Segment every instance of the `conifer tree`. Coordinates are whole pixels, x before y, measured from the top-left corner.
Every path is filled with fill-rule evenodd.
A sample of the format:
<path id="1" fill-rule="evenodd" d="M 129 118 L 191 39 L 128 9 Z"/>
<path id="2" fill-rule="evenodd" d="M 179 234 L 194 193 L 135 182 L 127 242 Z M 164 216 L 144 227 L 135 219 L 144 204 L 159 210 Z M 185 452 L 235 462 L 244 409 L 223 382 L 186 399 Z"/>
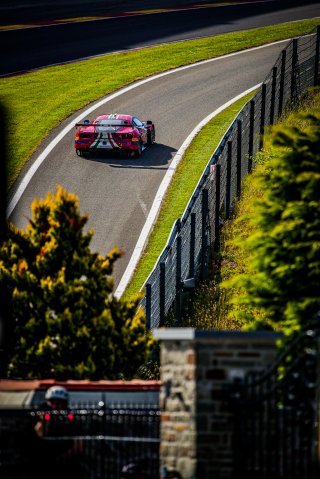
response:
<path id="1" fill-rule="evenodd" d="M 145 318 L 142 311 L 137 311 L 139 298 L 126 302 L 113 296 L 113 282 L 112 275 L 114 263 L 121 254 L 116 248 L 104 257 L 92 252 L 89 247 L 93 232 L 83 233 L 88 218 L 78 212 L 78 199 L 58 186 L 55 195 L 49 194 L 45 200 L 34 200 L 32 207 L 32 218 L 25 232 L 10 226 L 7 240 L 0 249 L 0 287 L 10 301 L 10 328 L 7 371 L 8 377 L 71 379 L 112 379 L 122 376 L 130 378 L 145 361 L 152 343 L 151 337 L 145 333 Z"/>
<path id="2" fill-rule="evenodd" d="M 312 316 L 320 310 L 320 133 L 320 117 L 306 114 L 296 120 L 298 126 L 292 127 L 277 126 L 272 130 L 271 139 L 274 149 L 273 155 L 258 176 L 263 195 L 256 203 L 252 217 L 253 231 L 244 244 L 250 254 L 252 273 L 240 275 L 232 284 L 239 287 L 243 293 L 237 300 L 241 316 L 256 327 L 268 324 L 281 329 L 287 334 L 304 329 Z"/>

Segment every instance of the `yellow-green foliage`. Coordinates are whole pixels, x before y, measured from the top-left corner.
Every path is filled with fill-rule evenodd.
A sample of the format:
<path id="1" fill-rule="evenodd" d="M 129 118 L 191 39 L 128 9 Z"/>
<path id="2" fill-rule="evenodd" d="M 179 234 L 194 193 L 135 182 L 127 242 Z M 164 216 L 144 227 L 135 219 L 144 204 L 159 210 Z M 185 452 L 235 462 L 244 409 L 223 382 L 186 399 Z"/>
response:
<path id="1" fill-rule="evenodd" d="M 124 377 L 132 377 L 140 366 L 144 364 L 153 342 L 150 336 L 145 334 L 146 321 L 142 309 L 137 310 L 141 298 L 137 297 L 128 302 L 114 298 L 112 273 L 114 263 L 121 254 L 116 248 L 104 257 L 90 251 L 89 245 L 93 232 L 83 233 L 88 218 L 79 214 L 77 197 L 58 187 L 56 194 L 48 194 L 46 199 L 33 201 L 32 218 L 24 233 L 11 225 L 7 239 L 0 248 L 0 302 L 2 307 L 7 307 L 9 324 L 13 325 L 7 340 L 8 355 L 7 372 L 9 377 L 71 379 L 96 379 Z"/>
<path id="2" fill-rule="evenodd" d="M 219 314 L 227 324 L 227 329 L 233 329 L 235 325 L 239 327 L 244 327 L 246 323 L 240 312 L 245 315 L 247 308 L 245 305 L 237 306 L 239 315 L 234 314 L 234 305 L 232 299 L 245 294 L 241 287 L 231 281 L 236 275 L 245 274 L 249 275 L 254 273 L 248 252 L 242 247 L 245 241 L 254 231 L 254 226 L 250 221 L 254 208 L 254 200 L 261 198 L 263 194 L 258 181 L 254 173 L 243 180 L 241 199 L 236 203 L 232 220 L 226 221 L 223 233 L 223 247 L 221 253 L 221 276 L 222 280 L 227 287 L 221 288 L 221 299 L 219 303 Z M 266 165 L 260 164 L 257 169 L 262 170 Z"/>
<path id="3" fill-rule="evenodd" d="M 303 328 L 303 322 L 309 320 L 311 314 L 319 308 L 315 291 L 320 285 L 320 269 L 319 258 L 320 244 L 319 240 L 320 230 L 318 215 L 320 199 L 320 167 L 319 138 L 320 94 L 315 90 L 309 94 L 297 112 L 290 114 L 266 136 L 265 149 L 259 156 L 258 166 L 252 175 L 246 179 L 241 200 L 238 204 L 235 219 L 228 224 L 225 233 L 226 241 L 223 257 L 222 275 L 228 300 L 222 306 L 231 323 L 235 318 L 241 321 L 245 327 L 282 329 L 289 334 Z"/>

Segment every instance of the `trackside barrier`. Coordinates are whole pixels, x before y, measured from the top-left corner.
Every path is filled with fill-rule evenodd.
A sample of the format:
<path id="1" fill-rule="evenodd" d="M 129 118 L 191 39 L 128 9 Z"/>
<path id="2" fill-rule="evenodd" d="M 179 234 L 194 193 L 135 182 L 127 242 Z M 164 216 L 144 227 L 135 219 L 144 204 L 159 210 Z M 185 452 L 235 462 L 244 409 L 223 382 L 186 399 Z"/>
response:
<path id="1" fill-rule="evenodd" d="M 193 288 L 199 281 L 207 278 L 208 274 L 209 257 L 211 249 L 218 251 L 220 246 L 219 229 L 220 217 L 230 218 L 235 200 L 240 197 L 242 180 L 252 169 L 255 155 L 263 148 L 263 134 L 266 127 L 273 124 L 283 112 L 293 107 L 309 87 L 319 85 L 319 62 L 320 26 L 316 31 L 292 40 L 281 53 L 271 71 L 253 98 L 244 107 L 230 126 L 208 163 L 188 204 L 182 217 L 176 221 L 172 229 L 166 246 L 160 255 L 154 268 L 144 284 L 145 294 L 140 304 L 146 311 L 148 329 L 156 328 L 163 325 L 170 308 L 174 308 L 176 326 L 181 326 L 181 305 L 183 292 L 189 288 Z"/>

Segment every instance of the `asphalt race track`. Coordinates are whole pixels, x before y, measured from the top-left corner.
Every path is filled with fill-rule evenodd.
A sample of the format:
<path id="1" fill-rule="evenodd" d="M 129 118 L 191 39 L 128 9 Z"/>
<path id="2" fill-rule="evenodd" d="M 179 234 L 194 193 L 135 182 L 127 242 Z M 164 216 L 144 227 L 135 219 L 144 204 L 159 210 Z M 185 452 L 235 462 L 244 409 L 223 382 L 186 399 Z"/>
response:
<path id="1" fill-rule="evenodd" d="M 31 215 L 30 204 L 35 197 L 45 197 L 48 191 L 54 191 L 57 184 L 61 184 L 65 189 L 78 195 L 81 212 L 89 214 L 88 228 L 94 228 L 95 233 L 92 243 L 92 250 L 105 254 L 115 245 L 123 249 L 127 254 L 116 263 L 114 278 L 116 287 L 120 280 L 128 262 L 152 204 L 157 189 L 173 157 L 185 139 L 201 120 L 233 97 L 256 84 L 263 81 L 285 44 L 281 43 L 266 48 L 244 53 L 197 66 L 153 80 L 114 99 L 90 115 L 90 119 L 99 114 L 108 112 L 131 113 L 143 119 L 152 119 L 156 126 L 156 143 L 151 149 L 146 149 L 140 159 L 121 159 L 109 157 L 81 158 L 76 155 L 73 148 L 74 129 L 65 136 L 52 151 L 33 177 L 10 218 L 18 227 L 24 227 Z M 33 162 L 49 142 L 68 124 L 73 121 L 70 117 L 48 136 L 31 160 Z M 300 12 L 301 18 L 306 17 Z M 73 118 L 79 115 L 78 111 Z"/>

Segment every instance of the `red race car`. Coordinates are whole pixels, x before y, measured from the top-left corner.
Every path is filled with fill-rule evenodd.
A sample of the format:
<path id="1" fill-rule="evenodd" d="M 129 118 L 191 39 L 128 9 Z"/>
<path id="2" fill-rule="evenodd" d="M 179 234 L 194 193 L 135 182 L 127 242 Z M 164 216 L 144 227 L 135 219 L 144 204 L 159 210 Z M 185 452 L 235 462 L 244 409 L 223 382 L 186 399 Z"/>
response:
<path id="1" fill-rule="evenodd" d="M 142 121 L 135 117 L 130 115 L 120 114 L 105 114 L 97 117 L 90 124 L 89 120 L 85 120 L 81 123 L 75 125 L 78 129 L 75 138 L 74 146 L 78 155 L 82 156 L 97 150 L 102 151 L 110 151 L 124 153 L 130 156 L 140 157 L 140 156 L 146 145 L 152 145 L 155 140 L 155 128 L 152 121 Z"/>

